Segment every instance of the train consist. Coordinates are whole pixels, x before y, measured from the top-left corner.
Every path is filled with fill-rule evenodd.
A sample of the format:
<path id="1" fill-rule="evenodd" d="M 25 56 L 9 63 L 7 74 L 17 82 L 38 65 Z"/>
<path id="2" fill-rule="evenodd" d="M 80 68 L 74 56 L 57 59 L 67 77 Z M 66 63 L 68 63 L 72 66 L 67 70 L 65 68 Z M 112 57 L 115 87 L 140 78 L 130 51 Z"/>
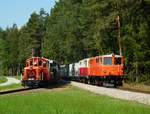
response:
<path id="1" fill-rule="evenodd" d="M 38 87 L 48 85 L 48 84 L 56 82 L 59 78 L 68 79 L 82 82 L 84 83 L 98 85 L 103 86 L 107 86 L 111 85 L 116 86 L 122 86 L 122 82 L 124 73 L 124 60 L 123 56 L 112 54 L 108 55 L 105 55 L 88 58 L 81 60 L 75 63 L 73 63 L 66 65 L 59 65 L 56 61 L 47 59 L 45 58 L 37 57 L 33 57 L 26 60 L 26 66 L 25 66 L 23 75 L 22 80 L 22 84 L 23 86 L 34 87 Z"/>
<path id="2" fill-rule="evenodd" d="M 44 86 L 57 81 L 59 77 L 59 66 L 57 62 L 53 60 L 45 59 L 47 58 L 37 57 L 33 57 L 26 60 L 26 66 L 25 66 L 22 78 L 22 84 L 23 86 L 27 86 L 32 88 L 33 87 L 37 87 Z"/>
<path id="3" fill-rule="evenodd" d="M 61 65 L 60 68 L 60 75 L 62 78 L 74 80 L 79 81 L 85 83 L 93 84 L 103 86 L 107 86 L 111 85 L 116 86 L 122 86 L 122 82 L 124 73 L 124 60 L 123 56 L 111 54 L 112 55 L 105 55 L 88 58 L 78 61 L 80 62 L 70 64 L 68 65 Z"/>

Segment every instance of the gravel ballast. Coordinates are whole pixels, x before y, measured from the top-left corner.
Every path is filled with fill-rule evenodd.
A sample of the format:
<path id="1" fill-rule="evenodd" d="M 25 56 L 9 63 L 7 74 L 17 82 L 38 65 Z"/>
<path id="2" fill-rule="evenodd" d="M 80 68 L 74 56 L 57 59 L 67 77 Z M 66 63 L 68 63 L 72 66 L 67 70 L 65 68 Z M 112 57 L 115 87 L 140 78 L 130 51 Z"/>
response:
<path id="1" fill-rule="evenodd" d="M 116 89 L 114 88 L 110 88 L 100 87 L 92 85 L 85 84 L 72 81 L 71 80 L 71 85 L 84 89 L 97 94 L 110 96 L 111 97 L 117 98 L 125 100 L 134 101 L 145 104 L 150 105 L 150 94 L 139 93 L 135 92 L 128 91 Z"/>

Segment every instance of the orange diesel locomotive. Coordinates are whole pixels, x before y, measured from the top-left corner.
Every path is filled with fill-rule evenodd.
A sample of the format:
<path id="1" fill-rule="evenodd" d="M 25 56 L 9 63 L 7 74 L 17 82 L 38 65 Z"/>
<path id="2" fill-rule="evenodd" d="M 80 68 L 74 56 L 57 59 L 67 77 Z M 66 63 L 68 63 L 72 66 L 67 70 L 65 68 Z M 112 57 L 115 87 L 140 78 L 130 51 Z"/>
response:
<path id="1" fill-rule="evenodd" d="M 58 65 L 56 61 L 55 63 L 55 61 L 44 58 L 38 57 L 33 57 L 26 60 L 26 65 L 24 69 L 22 80 L 22 84 L 23 86 L 34 87 L 44 86 L 50 83 L 51 82 L 53 82 L 57 80 L 58 78 Z"/>
<path id="2" fill-rule="evenodd" d="M 102 85 L 103 83 L 103 85 L 114 84 L 114 86 L 121 86 L 122 84 L 122 78 L 123 80 L 122 76 L 124 75 L 124 64 L 123 57 L 119 55 L 116 55 L 112 54 L 110 55 L 106 55 L 94 57 L 89 59 L 88 75 L 90 79 L 91 82 L 94 83 Z"/>

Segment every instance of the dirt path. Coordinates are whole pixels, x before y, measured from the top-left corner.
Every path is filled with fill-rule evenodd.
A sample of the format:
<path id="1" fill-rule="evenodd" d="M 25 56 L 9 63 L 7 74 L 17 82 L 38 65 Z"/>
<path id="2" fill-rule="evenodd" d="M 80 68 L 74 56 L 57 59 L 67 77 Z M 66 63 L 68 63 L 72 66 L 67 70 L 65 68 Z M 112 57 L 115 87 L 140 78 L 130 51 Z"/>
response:
<path id="1" fill-rule="evenodd" d="M 110 96 L 112 97 L 121 99 L 126 100 L 134 101 L 145 104 L 150 105 L 150 94 L 146 94 L 142 93 L 133 92 L 122 90 L 117 89 L 113 88 L 98 87 L 98 86 L 89 85 L 81 83 L 75 82 L 73 82 L 72 80 L 71 85 L 87 90 L 95 93 L 98 94 Z"/>
<path id="2" fill-rule="evenodd" d="M 7 82 L 0 84 L 0 86 L 6 86 L 14 84 L 16 84 L 20 83 L 20 80 L 17 79 L 12 77 L 7 77 Z"/>

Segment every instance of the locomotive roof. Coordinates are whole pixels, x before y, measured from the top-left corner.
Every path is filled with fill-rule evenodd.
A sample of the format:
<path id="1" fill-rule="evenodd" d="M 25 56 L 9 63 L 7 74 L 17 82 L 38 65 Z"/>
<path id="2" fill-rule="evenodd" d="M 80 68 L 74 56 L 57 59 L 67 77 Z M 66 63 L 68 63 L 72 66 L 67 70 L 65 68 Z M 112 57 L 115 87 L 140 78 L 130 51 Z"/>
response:
<path id="1" fill-rule="evenodd" d="M 102 57 L 111 57 L 113 56 L 118 57 L 123 57 L 120 55 L 111 54 L 107 55 L 102 55 Z"/>
<path id="2" fill-rule="evenodd" d="M 79 61 L 80 62 L 85 61 L 83 60 L 87 60 L 87 61 L 93 57 L 89 58 L 86 58 Z"/>
<path id="3" fill-rule="evenodd" d="M 113 57 L 111 56 L 119 57 L 123 57 L 120 55 L 111 54 L 107 55 L 103 55 L 94 57 L 91 58 L 103 57 Z"/>
<path id="4" fill-rule="evenodd" d="M 28 61 L 32 59 L 41 59 L 48 60 L 48 59 L 41 57 L 32 57 L 26 60 Z"/>
<path id="5" fill-rule="evenodd" d="M 114 55 L 116 57 L 123 57 L 121 55 L 109 54 L 107 55 L 103 55 L 92 57 L 83 59 L 78 62 L 81 62 L 87 60 L 88 62 L 89 59 L 93 59 L 101 57 L 112 57 Z"/>

